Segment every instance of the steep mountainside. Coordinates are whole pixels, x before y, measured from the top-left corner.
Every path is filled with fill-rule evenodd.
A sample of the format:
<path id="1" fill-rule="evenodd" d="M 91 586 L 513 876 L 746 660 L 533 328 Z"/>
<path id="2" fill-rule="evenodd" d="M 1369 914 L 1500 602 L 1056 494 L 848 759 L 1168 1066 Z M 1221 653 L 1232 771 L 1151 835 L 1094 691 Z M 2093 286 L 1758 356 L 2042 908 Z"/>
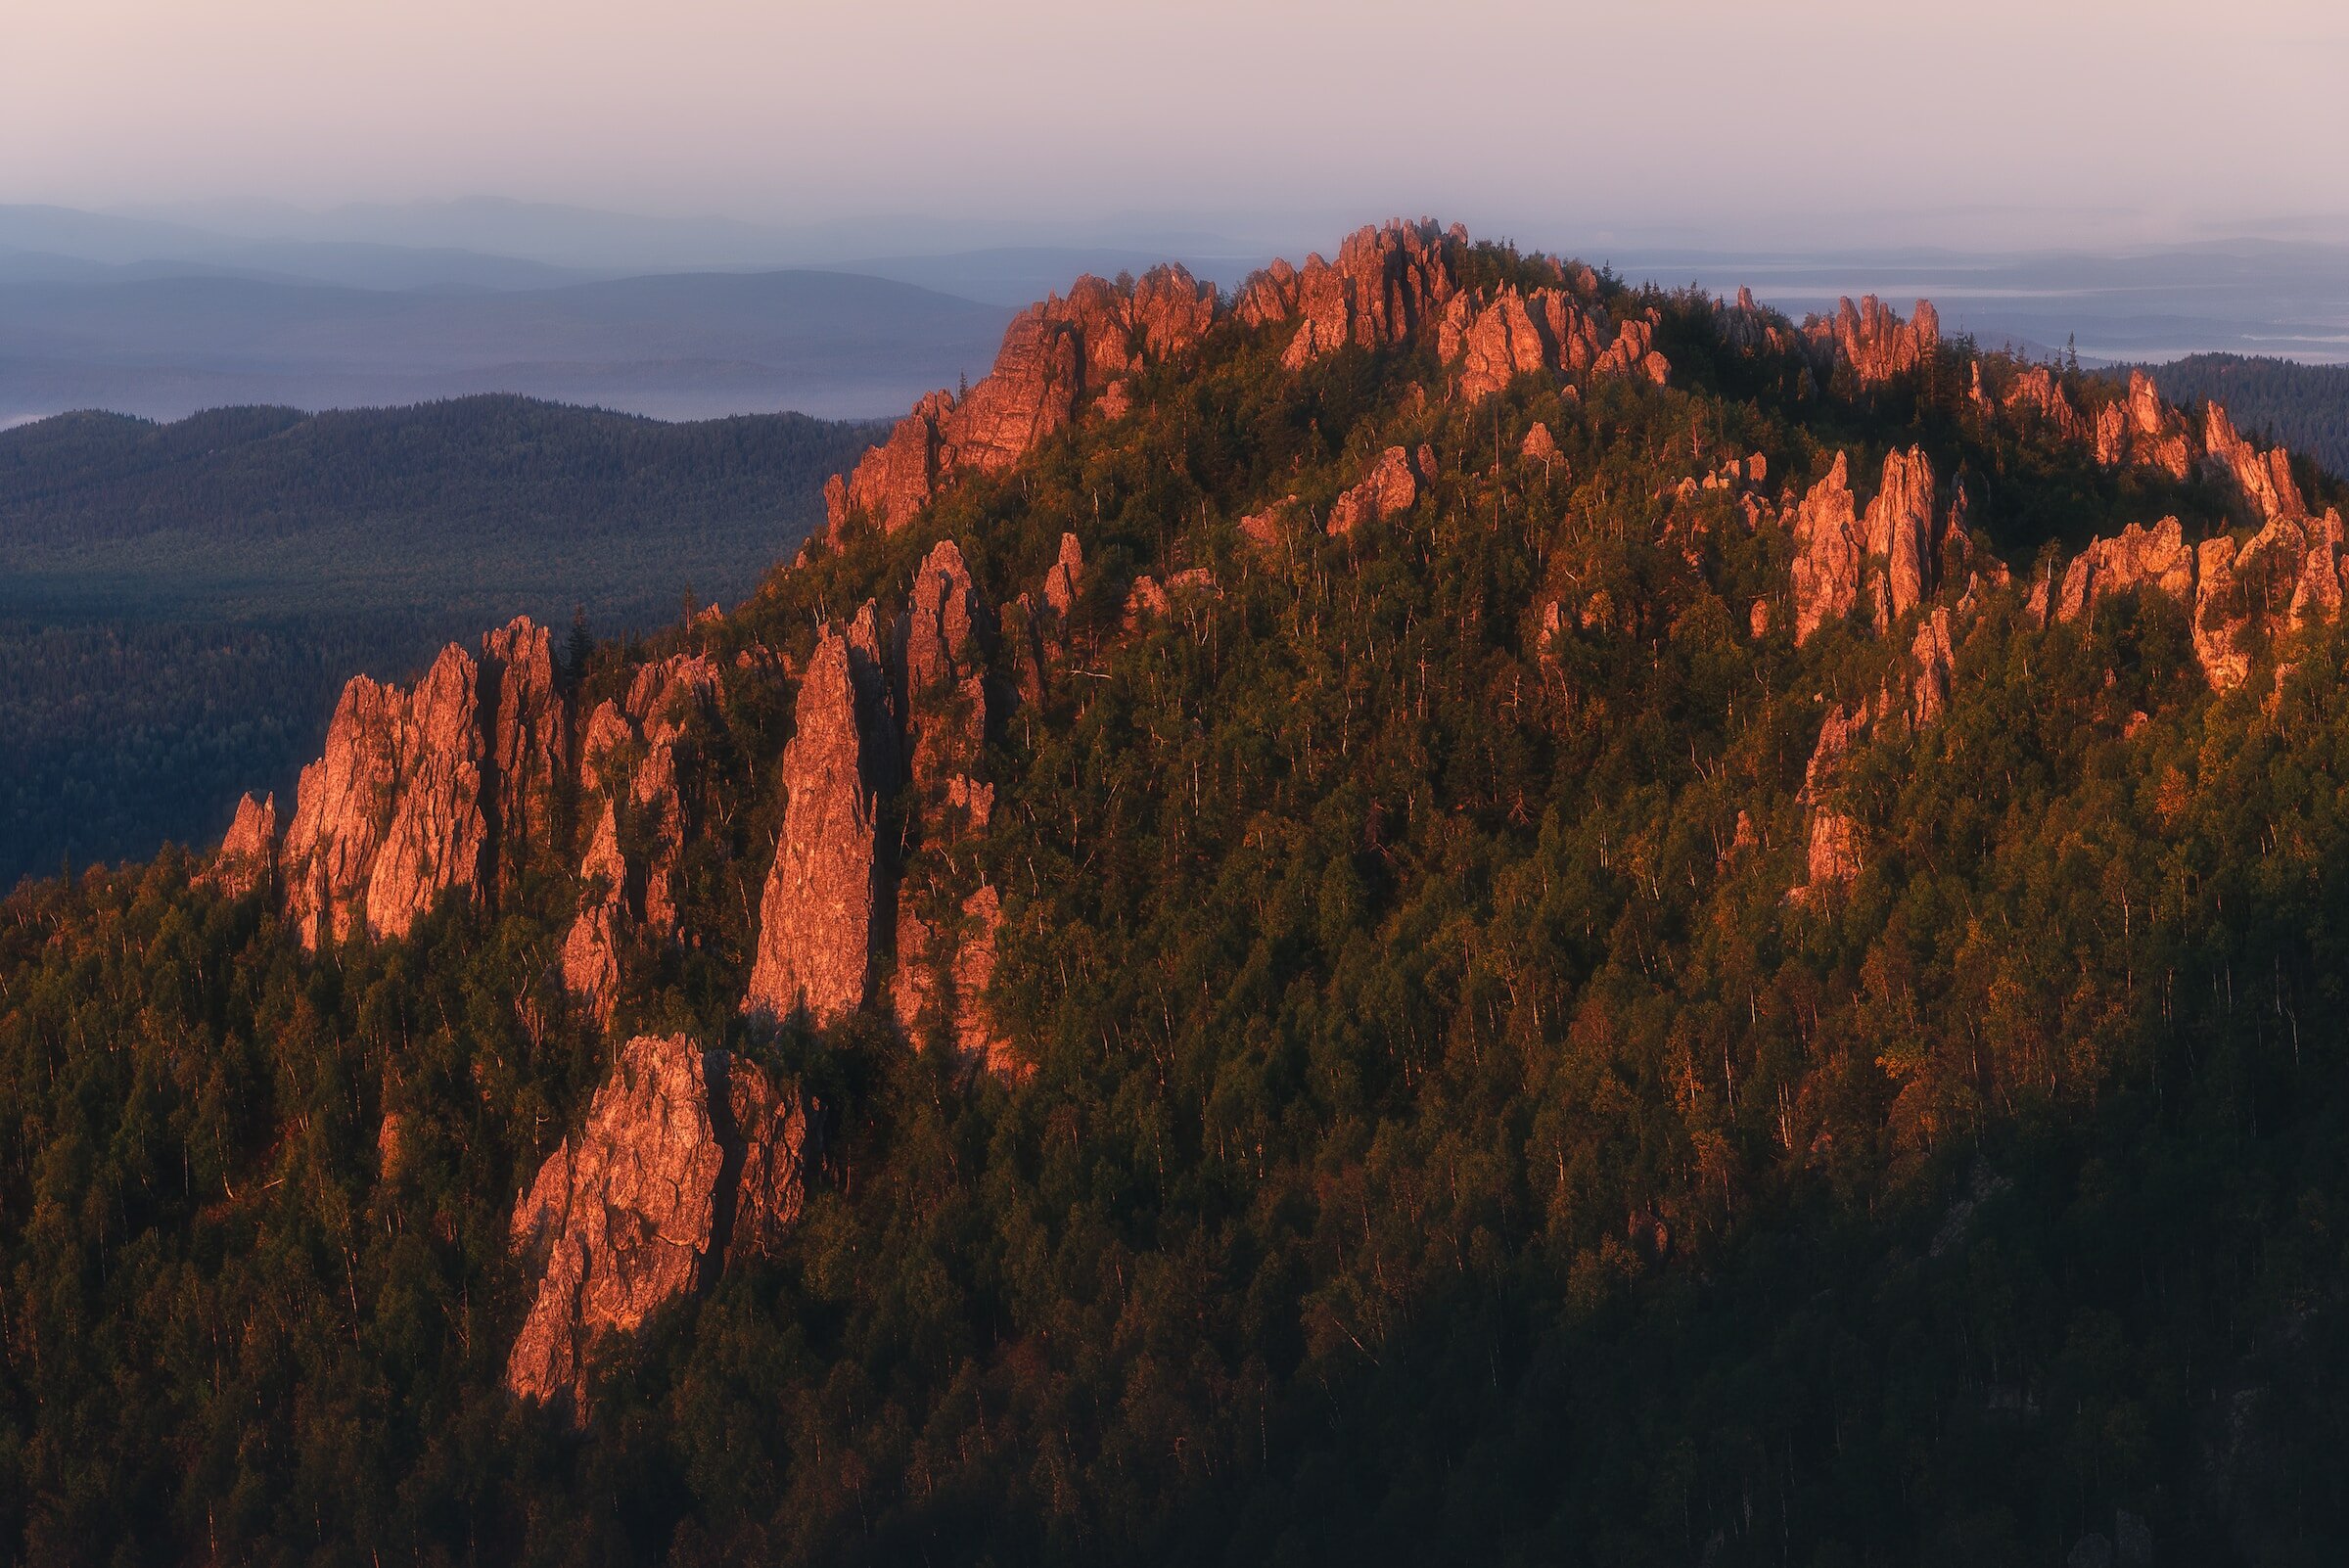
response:
<path id="1" fill-rule="evenodd" d="M 1931 310 L 1850 304 L 1807 324 L 1400 222 L 1221 296 L 1176 269 L 1077 285 L 1014 320 L 990 376 L 924 399 L 830 486 L 825 528 L 737 609 L 572 662 L 528 619 L 448 647 L 411 685 L 351 681 L 291 798 L 247 798 L 217 853 L 21 891 L 0 926 L 0 1250 L 10 1272 L 0 1401 L 0 1524 L 35 1557 L 409 1557 L 426 1561 L 1977 1563 L 2331 1560 L 2349 1537 L 2340 1478 L 2349 1043 L 2340 1025 L 2349 836 L 2342 485 L 2206 407 L 1948 345 Z"/>

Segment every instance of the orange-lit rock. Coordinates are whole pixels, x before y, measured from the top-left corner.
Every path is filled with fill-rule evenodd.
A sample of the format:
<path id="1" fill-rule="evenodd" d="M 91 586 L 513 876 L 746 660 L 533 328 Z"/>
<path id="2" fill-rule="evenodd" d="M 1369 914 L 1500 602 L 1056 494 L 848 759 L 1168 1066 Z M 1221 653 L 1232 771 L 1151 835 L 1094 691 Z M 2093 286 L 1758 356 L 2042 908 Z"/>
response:
<path id="1" fill-rule="evenodd" d="M 233 821 L 203 880 L 227 899 L 238 899 L 256 891 L 267 891 L 274 881 L 277 858 L 277 820 L 273 794 L 256 803 L 250 793 L 241 796 Z"/>
<path id="2" fill-rule="evenodd" d="M 820 1027 L 863 1006 L 868 998 L 874 955 L 874 922 L 878 877 L 873 800 L 849 642 L 835 629 L 825 628 L 803 677 L 796 703 L 796 729 L 781 761 L 786 809 L 775 858 L 762 898 L 754 966 L 743 1007 L 750 1012 L 780 1019 L 803 1013 Z"/>
<path id="3" fill-rule="evenodd" d="M 725 1259 L 765 1249 L 798 1217 L 804 1193 L 809 1119 L 797 1092 L 779 1090 L 757 1067 L 703 1050 L 685 1036 L 632 1038 L 598 1089 L 579 1133 L 559 1143 L 517 1201 L 510 1225 L 513 1245 L 532 1282 L 532 1304 L 508 1359 L 505 1385 L 519 1397 L 555 1405 L 576 1421 L 584 1421 L 591 1355 L 603 1340 L 636 1332 L 653 1313 L 701 1287 Z"/>
<path id="4" fill-rule="evenodd" d="M 1872 295 L 1865 297 L 1856 308 L 1848 298 L 1841 300 L 1834 315 L 1806 326 L 1806 335 L 1835 361 L 1849 365 L 1862 388 L 1880 385 L 1917 368 L 1938 348 L 1938 315 L 1928 300 L 1916 300 L 1912 316 L 1907 323 Z"/>
<path id="5" fill-rule="evenodd" d="M 1417 498 L 1417 484 L 1405 448 L 1395 446 L 1386 449 L 1368 477 L 1337 497 L 1331 508 L 1324 530 L 1331 536 L 1347 536 L 1363 525 L 1385 522 L 1409 510 Z"/>
<path id="6" fill-rule="evenodd" d="M 1828 474 L 1806 493 L 1795 509 L 1792 524 L 1793 546 L 1792 582 L 1795 611 L 1795 638 L 1798 645 L 1807 641 L 1823 623 L 1847 616 L 1858 603 L 1866 541 L 1856 515 L 1845 454 L 1839 452 Z"/>
<path id="7" fill-rule="evenodd" d="M 2194 552 L 2185 544 L 2179 519 L 2170 516 L 2149 529 L 2132 523 L 2115 538 L 2094 540 L 2066 569 L 2055 613 L 2058 622 L 2076 622 L 2104 597 L 2147 588 L 2190 604 L 2194 587 Z"/>

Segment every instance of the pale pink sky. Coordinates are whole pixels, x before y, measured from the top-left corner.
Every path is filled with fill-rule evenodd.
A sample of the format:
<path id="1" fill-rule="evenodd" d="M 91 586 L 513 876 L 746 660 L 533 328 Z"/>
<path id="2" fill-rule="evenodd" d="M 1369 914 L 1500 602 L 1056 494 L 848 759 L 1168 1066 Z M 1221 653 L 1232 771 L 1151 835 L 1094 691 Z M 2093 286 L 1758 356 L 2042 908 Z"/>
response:
<path id="1" fill-rule="evenodd" d="M 1556 221 L 1722 235 L 1920 213 L 1918 238 L 2046 238 L 2073 229 L 2163 237 L 2349 209 L 2349 7 L 2340 0 L 1664 0 L 1547 4 L 1439 0 L 1194 0 L 1186 5 L 1017 0 L 755 4 L 736 0 L 7 0 L 0 55 L 0 200 L 95 207 L 236 199 L 321 205 L 490 194 L 672 213 L 718 212 L 769 222 L 891 211 L 1070 219 L 1121 210 L 1191 214 L 1439 212 L 1490 226 Z"/>

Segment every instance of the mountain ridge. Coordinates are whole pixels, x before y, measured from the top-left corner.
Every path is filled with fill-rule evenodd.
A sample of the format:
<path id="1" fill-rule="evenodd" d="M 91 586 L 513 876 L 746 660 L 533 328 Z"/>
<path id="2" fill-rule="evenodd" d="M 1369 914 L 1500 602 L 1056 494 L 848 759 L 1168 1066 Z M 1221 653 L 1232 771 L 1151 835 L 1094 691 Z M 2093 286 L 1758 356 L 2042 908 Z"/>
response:
<path id="1" fill-rule="evenodd" d="M 101 1084 L 167 1069 L 195 1030 L 263 1107 L 241 1132 L 162 1086 L 163 1153 L 120 1152 L 143 1248 L 232 1222 L 308 1283 L 267 1311 L 291 1347 L 157 1358 L 162 1381 L 230 1377 L 287 1458 L 219 1440 L 229 1416 L 124 1413 L 94 1366 L 32 1367 L 44 1436 L 68 1409 L 109 1436 L 84 1462 L 122 1475 L 143 1418 L 203 1458 L 151 1520 L 71 1513 L 63 1447 L 28 1444 L 28 1540 L 182 1542 L 249 1476 L 284 1477 L 292 1502 L 229 1515 L 238 1543 L 370 1539 L 503 1557 L 1331 1561 L 1470 1554 L 1537 1560 L 1907 1561 L 2319 1555 L 2344 1522 L 2321 1463 L 2339 1409 L 2338 1181 L 2337 806 L 2344 488 L 2208 408 L 1957 344 L 1871 299 L 1799 324 L 1752 300 L 1647 289 L 1425 222 L 1372 228 L 1223 298 L 1177 269 L 1076 287 L 1018 315 L 989 376 L 925 397 L 828 489 L 825 526 L 744 602 L 641 643 L 564 658 L 527 622 L 449 649 L 414 688 L 352 684 L 290 813 L 249 798 L 232 848 L 21 895 L 0 958 L 41 981 L 0 1028 L 15 1126 L 63 1115 L 39 1071 L 82 1024 L 136 1046 L 66 1057 Z M 147 1304 L 202 1348 L 201 1315 L 261 1299 L 235 1247 L 213 1247 L 183 1309 L 156 1282 L 51 1272 L 38 1322 Z M 0 1228 L 20 1257 L 67 1233 L 78 1175 L 5 1161 Z M 155 1023 L 75 1013 L 53 977 L 74 962 L 106 970 Z M 266 1389 L 291 1364 L 334 1370 L 346 1436 Z M 153 978 L 127 956 L 166 939 L 206 961 Z M 336 1133 L 280 1141 L 299 1104 Z"/>

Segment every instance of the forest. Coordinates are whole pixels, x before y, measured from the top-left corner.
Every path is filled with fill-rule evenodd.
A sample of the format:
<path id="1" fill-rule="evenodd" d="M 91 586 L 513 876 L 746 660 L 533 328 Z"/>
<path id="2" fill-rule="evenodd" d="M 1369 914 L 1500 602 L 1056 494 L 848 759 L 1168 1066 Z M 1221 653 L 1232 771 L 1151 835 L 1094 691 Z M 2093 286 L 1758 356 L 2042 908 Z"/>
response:
<path id="1" fill-rule="evenodd" d="M 1294 326 L 1222 312 L 1192 352 L 1135 374 L 1126 414 L 1074 419 L 1011 464 L 942 489 L 899 528 L 845 527 L 715 619 L 582 645 L 558 676 L 578 715 L 666 655 L 701 652 L 725 675 L 723 706 L 695 724 L 676 943 L 632 946 L 609 1028 L 570 1003 L 556 970 L 581 883 L 557 856 L 488 901 L 447 898 L 406 937 L 302 951 L 268 892 L 224 893 L 190 849 L 24 884 L 0 906 L 0 1545 L 32 1561 L 1811 1565 L 2338 1561 L 2349 1537 L 2349 626 L 2316 620 L 2258 643 L 2251 679 L 2214 691 L 2189 607 L 2148 587 L 2058 619 L 2031 600 L 2091 539 L 2176 515 L 2192 540 L 2260 527 L 2214 477 L 2100 465 L 2084 441 L 1998 394 L 2039 371 L 2083 410 L 2119 389 L 1939 341 L 1886 377 L 1822 371 L 1790 324 L 1593 276 L 1589 308 L 1649 323 L 1668 378 L 1522 369 L 1481 401 L 1458 395 L 1433 328 L 1288 361 Z M 990 1009 L 1024 1066 L 994 1074 L 872 1016 L 767 1026 L 742 1009 L 760 883 L 777 852 L 793 688 L 825 623 L 904 601 L 918 562 L 952 539 L 992 605 L 1042 582 L 1067 532 L 1084 553 L 1061 670 L 986 736 L 993 813 L 953 863 L 1003 894 Z M 822 1106 L 830 1128 L 788 1242 L 668 1306 L 595 1361 L 593 1416 L 576 1429 L 500 1383 L 530 1293 L 508 1227 L 533 1170 L 580 1127 L 620 1038 L 673 1030 L 756 1063 Z M 1846 453 L 1856 488 L 1912 447 L 1964 504 L 1917 603 L 1881 630 L 1859 604 L 1799 641 L 1788 617 L 1792 508 Z M 1893 718 L 1913 632 L 1943 609 L 1960 628 L 1936 717 Z M 1408 510 L 1338 537 L 1317 524 L 1393 448 L 1420 472 Z M 1462 288 L 1575 288 L 1573 266 L 1485 244 L 1459 253 Z M 1883 712 L 1830 795 L 1806 777 L 1830 712 Z M 1847 881 L 1804 890 L 1822 802 L 1862 848 Z M 1137 615 L 1134 584 L 1202 568 L 1214 587 Z M 1239 522 L 1283 509 L 1310 521 L 1267 550 Z M 2291 471 L 2318 512 L 2349 490 L 2306 462 Z M 905 795 L 881 803 L 880 837 L 911 831 Z M 1019 682 L 1007 631 L 989 678 Z"/>
<path id="2" fill-rule="evenodd" d="M 820 484 L 871 438 L 870 428 L 783 414 L 678 425 L 510 397 L 479 396 L 412 407 L 307 414 L 284 408 L 222 408 L 164 425 L 109 414 L 66 415 L 0 433 L 0 888 L 61 866 L 151 856 L 166 839 L 190 845 L 218 835 L 241 788 L 291 790 L 299 763 L 315 756 L 343 680 L 364 670 L 391 679 L 425 662 L 441 643 L 523 612 L 566 627 L 576 611 L 608 636 L 677 621 L 685 598 L 739 598 L 821 518 Z"/>
<path id="3" fill-rule="evenodd" d="M 2317 461 L 2335 475 L 2349 474 L 2349 365 L 2304 364 L 2282 359 L 2213 353 L 2191 355 L 2167 363 L 2142 367 L 2154 379 L 2166 398 L 2193 409 L 2210 400 L 2220 400 L 2245 429 L 2265 432 L 2274 439 Z"/>

